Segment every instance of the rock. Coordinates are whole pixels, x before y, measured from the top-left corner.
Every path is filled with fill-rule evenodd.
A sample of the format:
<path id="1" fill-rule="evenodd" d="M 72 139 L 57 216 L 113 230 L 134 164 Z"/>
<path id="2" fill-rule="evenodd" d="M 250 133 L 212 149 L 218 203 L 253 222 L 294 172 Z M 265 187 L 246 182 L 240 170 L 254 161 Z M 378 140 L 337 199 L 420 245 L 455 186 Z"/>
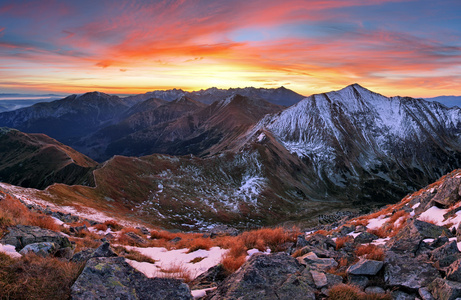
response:
<path id="1" fill-rule="evenodd" d="M 349 284 L 357 286 L 363 289 L 369 284 L 369 280 L 368 277 L 361 275 L 348 275 L 348 282 Z"/>
<path id="2" fill-rule="evenodd" d="M 436 195 L 432 198 L 431 202 L 442 206 L 445 208 L 450 206 L 460 200 L 460 192 L 459 187 L 461 183 L 461 178 L 453 177 L 448 177 L 443 181 L 441 185 L 438 189 Z"/>
<path id="3" fill-rule="evenodd" d="M 302 248 L 308 245 L 306 239 L 305 240 L 305 235 L 299 235 L 298 237 L 297 235 L 296 248 Z"/>
<path id="4" fill-rule="evenodd" d="M 51 256 L 55 254 L 57 250 L 57 245 L 51 242 L 43 242 L 41 243 L 35 243 L 26 245 L 19 253 L 22 255 L 25 255 L 29 253 L 34 253 L 37 255 L 44 257 Z"/>
<path id="5" fill-rule="evenodd" d="M 17 251 L 19 251 L 27 245 L 37 243 L 46 242 L 50 242 L 55 244 L 58 248 L 62 248 L 71 247 L 71 244 L 67 237 L 66 237 L 60 233 L 45 229 L 35 226 L 18 225 L 8 228 L 9 233 L 4 236 L 0 241 L 1 243 L 6 244 L 14 245 Z"/>
<path id="6" fill-rule="evenodd" d="M 284 253 L 275 253 L 270 255 L 260 254 L 255 254 L 238 270 L 227 278 L 211 295 L 208 299 L 272 299 L 276 299 L 278 294 L 281 299 L 278 291 L 292 274 L 299 272 L 303 268 L 296 259 Z M 313 290 L 309 295 L 313 295 Z"/>
<path id="7" fill-rule="evenodd" d="M 146 240 L 135 233 L 133 232 L 126 232 L 128 233 L 124 233 L 124 235 L 134 242 L 136 244 L 141 244 L 139 245 L 147 244 L 147 242 Z"/>
<path id="8" fill-rule="evenodd" d="M 312 276 L 314 283 L 317 289 L 327 286 L 328 281 L 326 276 L 325 273 L 312 270 L 310 272 Z"/>
<path id="9" fill-rule="evenodd" d="M 414 300 L 416 299 L 415 295 L 411 295 L 402 291 L 395 291 L 393 292 L 392 293 L 392 298 L 395 300 Z"/>
<path id="10" fill-rule="evenodd" d="M 390 240 L 387 244 L 392 252 L 407 253 L 415 253 L 418 248 L 420 243 L 423 239 L 430 238 L 436 239 L 443 234 L 446 236 L 452 236 L 451 232 L 447 228 L 422 221 L 416 219 L 411 221 L 394 237 Z"/>
<path id="11" fill-rule="evenodd" d="M 95 249 L 86 249 L 76 253 L 72 256 L 71 261 L 76 263 L 78 262 L 82 262 L 86 261 L 90 259 L 92 254 L 95 252 Z"/>
<path id="12" fill-rule="evenodd" d="M 444 236 L 442 236 L 437 238 L 433 241 L 433 242 L 429 244 L 431 248 L 432 247 L 434 249 L 438 248 L 444 245 L 449 242 L 449 241 L 448 237 Z"/>
<path id="13" fill-rule="evenodd" d="M 294 275 L 289 275 L 288 279 L 277 289 L 277 299 L 284 299 L 288 300 L 299 299 L 301 294 L 302 299 L 311 300 L 315 300 L 314 290 L 311 288 L 310 283 L 307 278 L 299 275 L 293 274 Z"/>
<path id="14" fill-rule="evenodd" d="M 91 256 L 91 258 L 98 257 L 116 257 L 117 255 L 112 249 L 109 242 L 105 242 L 101 244 Z"/>
<path id="15" fill-rule="evenodd" d="M 453 281 L 461 282 L 461 259 L 458 259 L 449 266 L 447 270 L 447 275 L 446 279 Z"/>
<path id="16" fill-rule="evenodd" d="M 148 278 L 125 262 L 124 258 L 120 257 L 110 258 L 101 257 L 90 259 L 85 266 L 85 268 L 71 288 L 71 299 L 76 300 L 105 299 L 124 299 L 128 300 L 141 299 L 192 299 L 192 295 L 188 286 L 180 280 L 168 278 Z"/>
<path id="17" fill-rule="evenodd" d="M 330 248 L 330 250 L 328 250 L 320 248 L 313 246 L 312 246 L 309 245 L 305 246 L 299 250 L 301 256 L 311 252 L 315 253 L 319 258 L 329 258 L 334 257 L 336 256 L 336 252 Z"/>
<path id="18" fill-rule="evenodd" d="M 338 263 L 332 258 L 318 258 L 316 254 L 312 252 L 310 252 L 301 257 L 296 258 L 300 263 L 304 265 L 309 266 L 310 269 L 321 270 L 319 271 L 324 271 L 328 269 L 334 268 L 338 266 Z"/>
<path id="19" fill-rule="evenodd" d="M 366 259 L 360 259 L 356 264 L 352 265 L 347 269 L 347 273 L 349 274 L 356 275 L 375 275 L 380 271 L 383 266 L 383 262 L 381 261 L 372 260 Z"/>
<path id="20" fill-rule="evenodd" d="M 150 233 L 150 231 L 145 227 L 137 227 L 135 228 L 140 230 L 142 234 L 147 235 L 151 234 Z"/>
<path id="21" fill-rule="evenodd" d="M 90 258 L 101 257 L 116 257 L 117 255 L 112 249 L 109 243 L 108 242 L 104 242 L 96 249 L 87 249 L 82 251 L 75 254 L 74 255 L 71 260 L 73 262 L 81 262 L 89 260 Z"/>
<path id="22" fill-rule="evenodd" d="M 67 248 L 62 248 L 58 249 L 54 255 L 55 255 L 55 257 L 63 258 L 69 260 L 73 257 L 74 253 L 74 249 L 70 247 L 65 247 Z"/>
<path id="23" fill-rule="evenodd" d="M 215 287 L 226 279 L 231 273 L 227 272 L 221 264 L 216 265 L 210 268 L 205 272 L 201 274 L 194 279 L 189 284 L 192 290 L 203 289 Z"/>
<path id="24" fill-rule="evenodd" d="M 320 234 L 313 234 L 315 235 L 308 236 L 306 239 L 306 246 L 311 246 L 325 250 L 333 250 L 333 252 L 336 248 L 336 243 L 330 238 Z"/>
<path id="25" fill-rule="evenodd" d="M 435 299 L 427 288 L 420 288 L 418 291 L 418 293 L 420 296 L 422 300 L 435 300 Z"/>
<path id="26" fill-rule="evenodd" d="M 361 233 L 355 237 L 354 242 L 355 243 L 357 244 L 370 243 L 374 240 L 378 239 L 379 237 L 371 233 L 367 232 L 363 232 Z"/>
<path id="27" fill-rule="evenodd" d="M 364 289 L 365 293 L 370 294 L 385 294 L 385 290 L 383 288 L 376 286 L 370 286 Z"/>
<path id="28" fill-rule="evenodd" d="M 329 288 L 333 286 L 337 285 L 343 282 L 343 278 L 341 276 L 333 274 L 327 273 L 325 273 L 327 280 L 327 285 Z"/>
<path id="29" fill-rule="evenodd" d="M 411 290 L 416 290 L 427 285 L 435 279 L 440 277 L 438 271 L 430 263 L 421 262 L 416 259 L 409 256 L 401 256 L 389 251 L 386 253 L 386 257 L 384 263 L 384 278 L 387 285 L 391 287 L 400 287 Z"/>
<path id="30" fill-rule="evenodd" d="M 343 236 L 348 235 L 350 233 L 354 232 L 356 230 L 356 226 L 355 225 L 351 225 L 349 226 L 345 225 L 343 226 L 339 229 L 339 232 L 342 237 Z"/>
<path id="31" fill-rule="evenodd" d="M 170 242 L 172 243 L 176 243 L 182 240 L 182 238 L 178 237 L 173 238 Z"/>
<path id="32" fill-rule="evenodd" d="M 440 268 L 444 268 L 449 266 L 454 262 L 460 258 L 461 258 L 461 254 L 459 250 L 458 251 L 457 243 L 456 241 L 452 241 L 432 251 L 431 255 L 431 259 L 438 264 Z"/>
<path id="33" fill-rule="evenodd" d="M 461 297 L 461 283 L 438 278 L 429 284 L 428 288 L 431 292 L 434 298 L 440 300 L 454 300 Z"/>

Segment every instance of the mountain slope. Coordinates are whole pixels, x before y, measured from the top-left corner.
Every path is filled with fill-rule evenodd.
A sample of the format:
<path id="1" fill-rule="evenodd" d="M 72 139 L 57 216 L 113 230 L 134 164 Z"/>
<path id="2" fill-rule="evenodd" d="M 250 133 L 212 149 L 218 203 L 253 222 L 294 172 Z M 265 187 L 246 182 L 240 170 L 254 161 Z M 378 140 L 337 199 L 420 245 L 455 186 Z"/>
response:
<path id="1" fill-rule="evenodd" d="M 4 128 L 0 128 L 0 181 L 21 186 L 37 188 L 42 189 L 54 183 L 94 185 L 94 180 L 92 172 L 98 164 L 89 158 L 45 135 L 41 134 L 26 134 L 12 129 Z"/>
<path id="2" fill-rule="evenodd" d="M 39 103 L 32 106 L 9 112 L 0 113 L 0 126 L 4 126 L 17 129 L 29 133 L 44 133 L 64 143 L 69 144 L 77 138 L 99 129 L 113 121 L 113 119 L 129 108 L 119 97 L 97 92 L 92 92 L 81 95 L 72 95 L 60 100 L 53 101 L 48 103 Z"/>
<path id="3" fill-rule="evenodd" d="M 133 156 L 147 155 L 153 153 L 163 153 L 177 155 L 184 155 L 188 154 L 201 155 L 216 153 L 228 148 L 227 145 L 256 123 L 266 114 L 280 111 L 283 108 L 260 99 L 254 99 L 237 95 L 232 95 L 227 98 L 216 102 L 209 106 L 195 111 L 190 114 L 169 122 L 162 122 L 150 127 L 144 128 L 108 145 L 106 154 L 110 156 L 117 154 Z"/>
<path id="4" fill-rule="evenodd" d="M 437 103 L 403 97 L 388 98 L 370 91 L 354 83 L 340 91 L 311 96 L 278 114 L 264 118 L 252 131 L 263 129 L 269 131 L 285 148 L 302 159 L 312 180 L 317 180 L 320 186 L 324 186 L 325 198 L 343 194 L 349 198 L 364 203 L 368 201 L 384 201 L 394 199 L 411 190 L 425 185 L 458 166 L 461 161 L 461 110 L 457 108 L 449 109 Z"/>
<path id="5" fill-rule="evenodd" d="M 448 107 L 455 107 L 453 106 L 461 107 L 461 96 L 440 96 L 436 97 L 430 98 L 425 98 L 425 100 L 430 101 L 435 101 L 440 103 Z"/>

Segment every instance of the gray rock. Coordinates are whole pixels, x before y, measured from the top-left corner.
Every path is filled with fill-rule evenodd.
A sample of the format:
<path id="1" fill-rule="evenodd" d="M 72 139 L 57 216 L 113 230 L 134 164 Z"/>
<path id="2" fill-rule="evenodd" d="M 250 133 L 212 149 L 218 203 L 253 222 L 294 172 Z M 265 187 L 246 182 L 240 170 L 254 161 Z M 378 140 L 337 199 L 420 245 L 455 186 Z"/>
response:
<path id="1" fill-rule="evenodd" d="M 51 242 L 41 242 L 43 243 L 38 243 L 30 244 L 26 245 L 19 253 L 22 255 L 25 255 L 29 253 L 34 253 L 37 255 L 44 257 L 51 256 L 55 254 L 57 250 L 57 245 Z"/>
<path id="2" fill-rule="evenodd" d="M 310 272 L 313 279 L 315 285 L 317 289 L 327 286 L 328 282 L 325 273 L 312 270 Z"/>
<path id="3" fill-rule="evenodd" d="M 365 293 L 370 294 L 384 294 L 386 293 L 384 289 L 380 287 L 376 286 L 370 286 L 364 289 Z"/>
<path id="4" fill-rule="evenodd" d="M 369 284 L 369 280 L 368 277 L 361 275 L 348 275 L 348 282 L 349 284 L 357 286 L 363 289 Z"/>
<path id="5" fill-rule="evenodd" d="M 315 300 L 315 296 L 314 291 L 310 285 L 310 281 L 305 277 L 295 274 L 287 276 L 288 278 L 281 286 L 277 288 L 277 294 L 275 299 L 282 299 L 287 300 L 300 299 L 300 298 L 308 300 Z"/>
<path id="6" fill-rule="evenodd" d="M 306 246 L 311 246 L 325 250 L 333 250 L 333 252 L 336 248 L 336 243 L 330 238 L 320 234 L 313 234 L 315 235 L 308 236 L 306 239 Z"/>
<path id="7" fill-rule="evenodd" d="M 301 257 L 296 258 L 300 263 L 304 265 L 309 266 L 310 269 L 313 269 L 323 271 L 333 268 L 337 267 L 338 263 L 332 258 L 319 258 L 315 253 L 311 252 L 306 254 Z"/>
<path id="8" fill-rule="evenodd" d="M 442 185 L 438 189 L 436 195 L 432 198 L 431 203 L 437 203 L 446 207 L 450 206 L 460 200 L 461 191 L 458 189 L 461 184 L 461 178 L 449 177 L 442 181 Z"/>
<path id="9" fill-rule="evenodd" d="M 422 300 L 435 300 L 435 299 L 427 288 L 420 288 L 418 291 L 418 293 Z"/>
<path id="10" fill-rule="evenodd" d="M 227 278 L 211 295 L 208 299 L 277 299 L 278 290 L 282 285 L 291 275 L 299 272 L 303 268 L 296 259 L 284 253 L 275 253 L 270 255 L 260 254 L 255 254 L 238 270 Z"/>
<path id="11" fill-rule="evenodd" d="M 432 238 L 436 239 L 443 234 L 447 236 L 452 236 L 451 232 L 446 228 L 442 226 L 438 226 L 430 223 L 425 222 L 415 219 L 407 224 L 397 235 L 390 240 L 387 244 L 391 251 L 401 253 L 415 253 L 418 249 L 420 242 L 424 239 L 428 238 Z"/>
<path id="12" fill-rule="evenodd" d="M 128 233 L 124 233 L 124 235 L 131 239 L 134 243 L 142 245 L 145 244 L 147 244 L 147 240 L 146 240 L 140 236 L 133 232 L 126 232 Z"/>
<path id="13" fill-rule="evenodd" d="M 395 300 L 415 300 L 416 298 L 416 296 L 411 294 L 406 293 L 402 291 L 396 291 L 392 292 L 392 298 Z"/>
<path id="14" fill-rule="evenodd" d="M 325 273 L 327 280 L 327 285 L 329 288 L 333 286 L 337 285 L 343 282 L 343 278 L 341 276 L 333 274 L 327 273 Z"/>
<path id="15" fill-rule="evenodd" d="M 438 264 L 440 268 L 444 268 L 447 267 L 460 258 L 461 258 L 461 254 L 459 250 L 458 251 L 457 243 L 456 241 L 452 241 L 448 243 L 447 243 L 440 247 L 432 251 L 431 255 L 431 259 Z"/>
<path id="16" fill-rule="evenodd" d="M 381 261 L 372 260 L 366 259 L 360 259 L 356 264 L 352 265 L 347 269 L 347 273 L 349 274 L 356 275 L 375 275 L 381 270 L 383 266 L 383 262 Z"/>
<path id="17" fill-rule="evenodd" d="M 83 262 L 89 260 L 90 258 L 101 257 L 116 257 L 117 255 L 112 249 L 109 243 L 108 242 L 104 242 L 96 249 L 87 249 L 79 252 L 73 255 L 71 259 L 72 262 Z"/>
<path id="18" fill-rule="evenodd" d="M 9 232 L 0 240 L 1 243 L 6 244 L 14 245 L 18 252 L 26 246 L 30 244 L 45 242 L 51 242 L 55 244 L 58 248 L 62 248 L 71 247 L 71 244 L 67 237 L 66 237 L 60 233 L 45 229 L 36 226 L 16 225 L 17 226 L 7 228 Z"/>
<path id="19" fill-rule="evenodd" d="M 99 257 L 90 259 L 87 263 L 83 271 L 71 288 L 71 299 L 76 300 L 107 299 L 124 299 L 128 300 L 141 299 L 185 299 L 190 300 L 192 297 L 189 287 L 180 280 L 168 278 L 148 278 L 125 262 L 123 257 L 107 258 Z"/>
<path id="20" fill-rule="evenodd" d="M 431 292 L 434 298 L 440 300 L 454 300 L 461 297 L 461 283 L 438 278 L 429 284 L 428 288 Z"/>
<path id="21" fill-rule="evenodd" d="M 109 242 L 105 242 L 101 244 L 91 256 L 91 258 L 98 257 L 116 257 L 117 255 L 112 249 Z"/>
<path id="22" fill-rule="evenodd" d="M 387 285 L 391 287 L 400 287 L 411 290 L 416 290 L 427 285 L 435 279 L 440 277 L 438 271 L 430 263 L 421 262 L 416 259 L 409 256 L 401 256 L 389 251 L 386 254 L 384 265 L 384 278 Z"/>
<path id="23" fill-rule="evenodd" d="M 222 265 L 219 264 L 210 268 L 205 272 L 201 274 L 194 279 L 189 284 L 192 290 L 202 289 L 215 287 L 226 279 L 230 275 L 228 271 L 226 271 Z"/>
<path id="24" fill-rule="evenodd" d="M 74 249 L 70 247 L 65 247 L 67 248 L 63 248 L 57 249 L 56 253 L 53 255 L 56 257 L 63 258 L 69 260 L 73 257 L 74 253 Z"/>
<path id="25" fill-rule="evenodd" d="M 447 275 L 446 279 L 453 281 L 461 282 L 461 259 L 458 259 L 449 266 L 447 271 Z"/>
<path id="26" fill-rule="evenodd" d="M 355 243 L 357 244 L 370 243 L 374 240 L 378 239 L 379 237 L 371 233 L 367 232 L 363 232 L 361 233 L 355 237 L 354 242 Z"/>

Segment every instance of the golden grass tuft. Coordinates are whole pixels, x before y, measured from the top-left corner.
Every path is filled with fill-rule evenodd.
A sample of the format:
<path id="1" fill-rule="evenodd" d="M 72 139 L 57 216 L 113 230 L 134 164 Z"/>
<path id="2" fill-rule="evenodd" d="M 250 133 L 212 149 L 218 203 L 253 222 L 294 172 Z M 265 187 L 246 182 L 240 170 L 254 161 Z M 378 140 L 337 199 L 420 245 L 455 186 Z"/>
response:
<path id="1" fill-rule="evenodd" d="M 185 283 L 191 282 L 194 277 L 190 270 L 182 263 L 175 263 L 166 268 L 164 267 L 159 270 L 158 277 L 171 278 L 178 278 L 183 279 Z"/>
<path id="2" fill-rule="evenodd" d="M 110 228 L 113 231 L 118 231 L 122 229 L 123 227 L 123 226 L 119 224 L 119 223 L 114 220 L 106 220 L 103 224 Z"/>
<path id="3" fill-rule="evenodd" d="M 384 251 L 382 248 L 376 247 L 378 246 L 371 244 L 367 244 L 369 245 L 363 245 L 356 248 L 355 253 L 358 256 L 362 256 L 365 258 L 373 260 L 383 261 L 385 256 Z"/>
<path id="4" fill-rule="evenodd" d="M 329 298 L 327 299 L 334 300 L 392 300 L 392 296 L 390 293 L 382 294 L 367 294 L 361 291 L 360 288 L 354 285 L 344 284 L 340 284 L 334 286 L 329 289 Z"/>
<path id="5" fill-rule="evenodd" d="M 12 259 L 1 253 L 0 254 L 0 288 L 2 299 L 67 299 L 70 294 L 70 288 L 80 273 L 83 268 L 84 264 L 78 264 L 54 258 L 44 258 L 31 254 L 26 255 L 16 260 Z"/>
<path id="6" fill-rule="evenodd" d="M 336 242 L 336 250 L 338 250 L 344 247 L 346 243 L 353 243 L 353 239 L 354 240 L 352 236 L 346 235 L 347 236 L 339 237 L 337 238 L 335 242 Z"/>

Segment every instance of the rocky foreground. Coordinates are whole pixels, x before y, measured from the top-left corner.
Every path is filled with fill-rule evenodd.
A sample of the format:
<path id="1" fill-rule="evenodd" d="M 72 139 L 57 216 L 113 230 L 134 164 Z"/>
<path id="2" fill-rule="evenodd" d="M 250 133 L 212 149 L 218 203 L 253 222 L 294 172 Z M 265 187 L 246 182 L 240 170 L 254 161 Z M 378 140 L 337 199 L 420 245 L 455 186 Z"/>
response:
<path id="1" fill-rule="evenodd" d="M 35 226 L 17 225 L 8 227 L 0 241 L 4 245 L 11 245 L 22 255 L 32 252 L 45 257 L 51 256 L 85 265 L 70 289 L 70 298 L 75 299 L 297 299 L 456 299 L 461 298 L 461 253 L 458 247 L 461 243 L 461 169 L 445 176 L 435 183 L 405 198 L 400 202 L 370 215 L 350 219 L 350 217 L 330 225 L 323 225 L 317 230 L 300 234 L 295 241 L 280 245 L 281 252 L 251 254 L 259 251 L 250 251 L 245 263 L 232 274 L 219 263 L 187 284 L 176 278 L 149 278 L 137 270 L 121 255 L 113 250 L 117 243 L 107 236 L 99 247 L 86 249 L 78 252 L 74 251 L 69 235 Z M 52 212 L 54 216 L 66 220 L 73 216 Z M 129 236 L 143 243 L 143 237 L 131 232 Z M 80 228 L 70 228 L 70 233 L 77 232 Z"/>

